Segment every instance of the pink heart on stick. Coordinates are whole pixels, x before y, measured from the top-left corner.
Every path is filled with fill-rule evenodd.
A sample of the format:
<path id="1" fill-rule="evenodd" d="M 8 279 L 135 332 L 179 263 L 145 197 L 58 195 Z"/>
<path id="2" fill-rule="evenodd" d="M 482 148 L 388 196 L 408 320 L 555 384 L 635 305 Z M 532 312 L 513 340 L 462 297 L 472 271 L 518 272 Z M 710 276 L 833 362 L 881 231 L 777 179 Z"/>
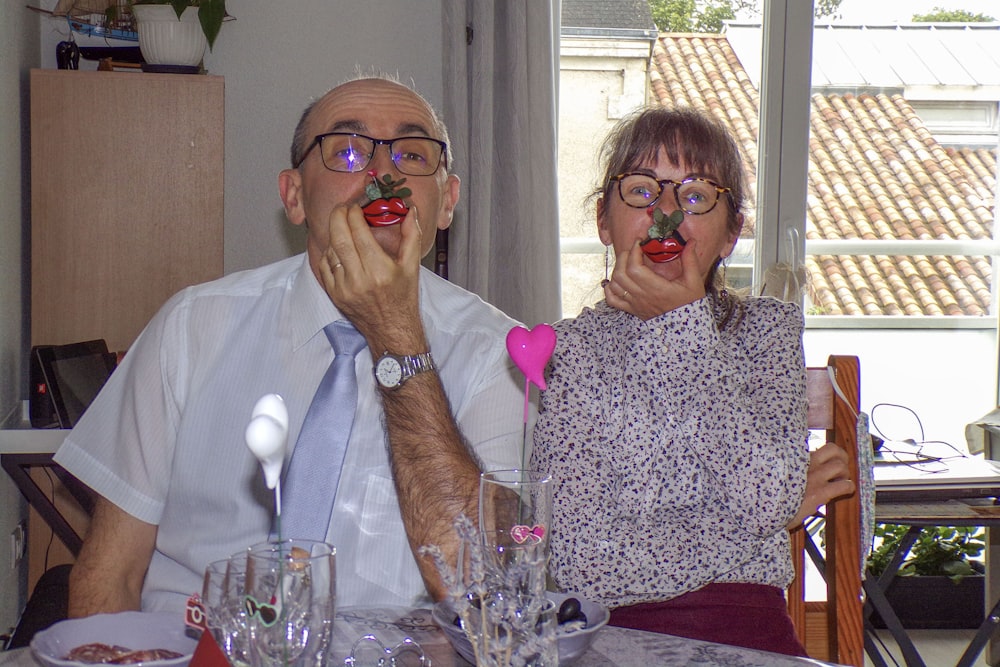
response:
<path id="1" fill-rule="evenodd" d="M 521 326 L 512 328 L 508 333 L 506 340 L 507 349 L 512 359 L 529 381 L 535 384 L 542 390 L 546 389 L 544 378 L 544 370 L 550 358 L 556 343 L 556 334 L 549 324 L 540 324 L 529 330 Z"/>

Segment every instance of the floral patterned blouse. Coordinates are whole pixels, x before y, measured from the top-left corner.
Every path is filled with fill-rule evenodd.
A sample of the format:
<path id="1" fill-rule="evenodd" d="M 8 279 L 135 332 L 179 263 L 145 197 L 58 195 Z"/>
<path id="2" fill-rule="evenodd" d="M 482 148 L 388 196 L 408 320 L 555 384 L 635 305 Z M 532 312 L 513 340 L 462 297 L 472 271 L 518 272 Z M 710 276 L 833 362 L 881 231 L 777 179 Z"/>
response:
<path id="1" fill-rule="evenodd" d="M 787 588 L 793 576 L 786 523 L 795 515 L 804 493 L 808 460 L 802 314 L 799 307 L 769 298 L 744 298 L 724 317 L 727 302 L 710 296 L 646 321 L 602 303 L 554 326 L 558 336 L 534 433 L 533 467 L 552 473 L 555 480 L 550 572 L 559 587 L 612 607 L 666 600 L 714 582 L 748 582 Z"/>

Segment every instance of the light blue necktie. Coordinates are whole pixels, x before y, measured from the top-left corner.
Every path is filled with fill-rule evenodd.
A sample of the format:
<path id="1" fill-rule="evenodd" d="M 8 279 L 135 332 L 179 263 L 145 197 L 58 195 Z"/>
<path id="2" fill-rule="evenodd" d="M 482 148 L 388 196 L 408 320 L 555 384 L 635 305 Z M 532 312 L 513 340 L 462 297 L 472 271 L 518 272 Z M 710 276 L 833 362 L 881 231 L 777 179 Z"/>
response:
<path id="1" fill-rule="evenodd" d="M 357 404 L 357 384 L 355 372 L 355 355 L 366 346 L 366 340 L 348 321 L 339 320 L 326 326 L 324 331 L 334 350 L 335 357 L 321 381 L 306 415 L 289 465 L 282 493 L 282 538 L 325 540 Z"/>

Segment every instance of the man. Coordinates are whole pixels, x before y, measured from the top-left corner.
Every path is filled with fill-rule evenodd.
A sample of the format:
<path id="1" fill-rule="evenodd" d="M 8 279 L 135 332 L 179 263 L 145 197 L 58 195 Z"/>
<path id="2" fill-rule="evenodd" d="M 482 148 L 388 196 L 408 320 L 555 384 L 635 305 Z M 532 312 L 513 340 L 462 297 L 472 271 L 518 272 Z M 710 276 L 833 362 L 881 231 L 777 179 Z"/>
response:
<path id="1" fill-rule="evenodd" d="M 454 559 L 458 543 L 451 524 L 459 513 L 476 516 L 479 470 L 516 467 L 521 460 L 523 395 L 504 348 L 504 336 L 516 323 L 470 294 L 420 268 L 419 260 L 432 248 L 435 230 L 449 227 L 459 192 L 459 178 L 448 173 L 447 132 L 425 100 L 408 88 L 388 79 L 368 78 L 341 84 L 307 109 L 296 130 L 292 150 L 293 167 L 279 173 L 279 191 L 289 221 L 308 228 L 307 254 L 184 290 L 169 301 L 146 328 L 55 458 L 101 495 L 90 530 L 71 577 L 70 616 L 134 609 L 183 609 L 186 597 L 199 590 L 204 565 L 268 538 L 275 504 L 257 462 L 244 443 L 244 432 L 257 398 L 272 392 L 284 397 L 289 413 L 289 448 L 294 444 L 312 397 L 333 355 L 322 328 L 346 318 L 364 337 L 368 346 L 356 357 L 357 407 L 326 539 L 337 547 L 338 605 L 425 604 L 444 595 L 434 564 L 413 554 L 421 545 L 436 544 Z M 370 227 L 361 208 L 373 198 L 364 189 L 375 180 L 394 183 L 406 177 L 408 212 L 400 223 Z M 415 374 L 396 388 L 377 388 L 371 367 L 383 354 L 416 355 L 431 351 L 437 369 Z M 394 143 L 401 137 L 428 138 L 426 155 Z M 429 159 L 424 167 L 408 160 Z"/>

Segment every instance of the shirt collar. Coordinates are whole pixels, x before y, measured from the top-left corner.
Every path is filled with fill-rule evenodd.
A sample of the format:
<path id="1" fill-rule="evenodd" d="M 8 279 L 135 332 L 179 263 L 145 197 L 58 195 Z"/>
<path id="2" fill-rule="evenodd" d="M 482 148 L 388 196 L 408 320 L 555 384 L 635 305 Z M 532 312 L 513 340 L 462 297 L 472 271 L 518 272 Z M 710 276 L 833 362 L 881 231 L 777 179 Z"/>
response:
<path id="1" fill-rule="evenodd" d="M 289 318 L 292 334 L 292 343 L 295 350 L 299 348 L 323 330 L 325 326 L 344 317 L 333 304 L 322 285 L 312 271 L 308 258 L 308 254 L 304 252 L 302 264 L 294 277 L 290 291 L 288 311 L 285 315 Z"/>

